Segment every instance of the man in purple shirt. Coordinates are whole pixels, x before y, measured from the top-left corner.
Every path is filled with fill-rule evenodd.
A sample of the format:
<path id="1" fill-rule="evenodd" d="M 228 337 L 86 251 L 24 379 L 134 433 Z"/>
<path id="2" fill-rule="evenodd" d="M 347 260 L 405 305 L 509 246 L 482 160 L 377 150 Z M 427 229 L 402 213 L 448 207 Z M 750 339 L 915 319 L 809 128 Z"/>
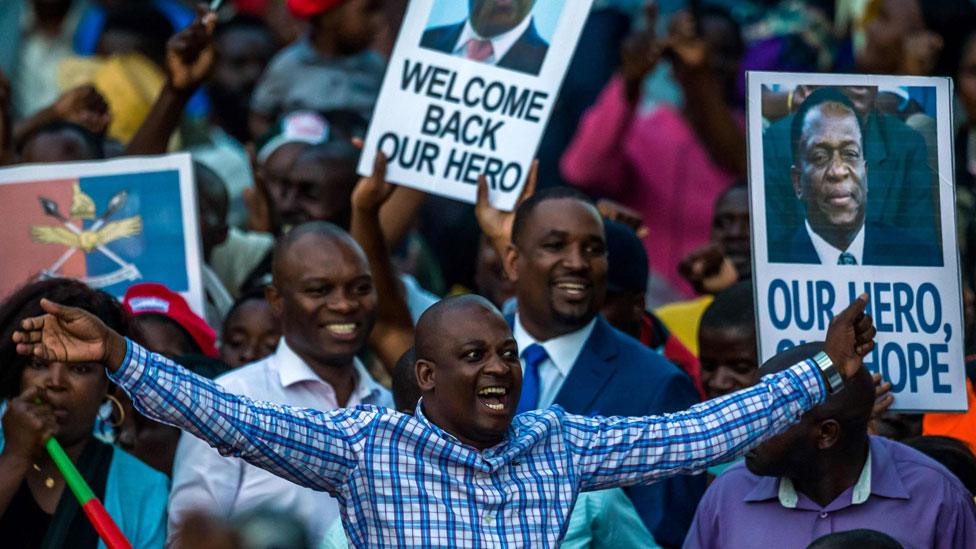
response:
<path id="1" fill-rule="evenodd" d="M 799 423 L 748 453 L 744 464 L 736 465 L 715 480 L 701 501 L 684 548 L 756 547 L 803 548 L 825 534 L 857 529 L 870 529 L 886 533 L 908 548 L 945 548 L 976 547 L 976 507 L 962 483 L 940 464 L 908 446 L 866 433 L 876 392 L 869 372 L 863 369 L 846 383 L 846 390 L 827 398 L 824 403 L 804 414 Z M 806 356 L 819 350 L 821 343 L 811 343 L 781 354 L 765 364 L 760 371 L 763 376 L 784 369 L 792 356 Z"/>

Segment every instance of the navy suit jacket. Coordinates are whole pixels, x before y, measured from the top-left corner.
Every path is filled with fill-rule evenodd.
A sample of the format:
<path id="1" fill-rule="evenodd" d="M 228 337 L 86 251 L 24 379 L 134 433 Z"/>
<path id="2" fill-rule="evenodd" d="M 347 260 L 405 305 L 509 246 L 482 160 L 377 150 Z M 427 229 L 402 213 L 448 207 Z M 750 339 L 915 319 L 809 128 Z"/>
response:
<path id="1" fill-rule="evenodd" d="M 554 401 L 570 413 L 591 416 L 637 416 L 654 415 L 684 410 L 699 402 L 699 396 L 689 377 L 677 367 L 633 338 L 614 328 L 600 315 L 591 334 Z M 626 490 L 636 509 L 659 544 L 666 546 L 681 546 L 691 524 L 698 503 L 706 488 L 705 474 L 675 477 L 647 486 L 633 486 Z M 509 325 L 514 324 L 514 317 L 509 317 Z"/>
<path id="2" fill-rule="evenodd" d="M 865 227 L 864 247 L 861 264 L 871 266 L 942 266 L 941 246 L 933 242 L 925 242 L 909 231 L 875 222 L 868 222 Z M 820 259 L 806 230 L 805 225 L 795 231 L 790 241 L 770 243 L 769 258 L 771 262 L 814 264 L 820 264 Z"/>
<path id="3" fill-rule="evenodd" d="M 534 75 L 538 75 L 548 50 L 549 45 L 538 33 L 533 21 L 505 55 L 504 57 L 497 61 L 496 66 Z M 420 45 L 425 48 L 452 54 L 464 28 L 465 20 L 459 23 L 428 29 L 423 34 Z"/>

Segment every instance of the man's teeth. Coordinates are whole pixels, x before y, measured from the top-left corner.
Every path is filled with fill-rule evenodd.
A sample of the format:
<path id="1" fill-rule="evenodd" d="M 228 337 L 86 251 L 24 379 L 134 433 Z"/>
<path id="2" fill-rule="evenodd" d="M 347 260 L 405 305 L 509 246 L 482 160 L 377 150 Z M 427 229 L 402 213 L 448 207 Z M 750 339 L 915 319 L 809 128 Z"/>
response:
<path id="1" fill-rule="evenodd" d="M 356 328 L 356 323 L 342 323 L 340 324 L 328 324 L 327 329 L 332 332 L 341 335 L 346 335 L 350 334 L 354 332 Z"/>
<path id="2" fill-rule="evenodd" d="M 481 396 L 502 395 L 507 394 L 507 390 L 503 387 L 487 387 L 481 390 L 477 393 Z"/>
<path id="3" fill-rule="evenodd" d="M 558 288 L 571 291 L 576 291 L 580 292 L 584 291 L 586 287 L 584 284 L 572 283 L 558 283 L 557 286 Z"/>
<path id="4" fill-rule="evenodd" d="M 496 410 L 502 410 L 504 409 L 504 405 L 500 403 L 485 403 L 485 405 L 491 409 Z"/>

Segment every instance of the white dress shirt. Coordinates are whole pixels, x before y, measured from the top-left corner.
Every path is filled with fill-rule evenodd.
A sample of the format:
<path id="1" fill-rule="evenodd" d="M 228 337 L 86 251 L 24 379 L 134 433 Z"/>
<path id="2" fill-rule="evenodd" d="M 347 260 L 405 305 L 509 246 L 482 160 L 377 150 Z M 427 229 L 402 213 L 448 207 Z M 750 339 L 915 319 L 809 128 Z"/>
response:
<path id="1" fill-rule="evenodd" d="M 548 357 L 538 366 L 539 380 L 539 391 L 538 408 L 542 409 L 552 405 L 558 393 L 590 336 L 596 324 L 596 318 L 579 330 L 542 342 L 535 340 L 525 329 L 520 321 L 520 316 L 516 314 L 514 331 L 513 335 L 521 354 L 530 344 L 539 343 L 546 350 Z"/>
<path id="2" fill-rule="evenodd" d="M 326 493 L 304 488 L 236 458 L 222 456 L 205 442 L 187 433 L 182 433 L 174 462 L 172 489 L 169 502 L 169 545 L 173 545 L 177 527 L 191 510 L 199 510 L 225 517 L 259 507 L 271 507 L 293 513 L 304 522 L 314 543 L 318 544 L 331 524 L 339 517 L 338 503 Z M 338 407 L 334 389 L 317 375 L 281 338 L 275 353 L 261 360 L 234 370 L 215 381 L 228 390 L 255 399 L 328 411 Z M 357 359 L 354 365 L 359 378 L 348 403 L 349 408 L 365 403 L 394 408 L 391 394 L 373 379 Z"/>
<path id="3" fill-rule="evenodd" d="M 492 65 L 494 65 L 505 56 L 523 34 L 525 33 L 532 21 L 532 17 L 527 15 L 519 25 L 508 31 L 488 39 L 491 42 L 493 54 L 482 62 Z M 468 19 L 466 21 L 460 36 L 453 50 L 453 55 L 467 58 L 467 45 L 470 40 L 486 40 L 476 32 Z"/>
<path id="4" fill-rule="evenodd" d="M 862 265 L 865 233 L 865 227 L 863 223 L 854 239 L 846 250 L 840 250 L 829 243 L 825 240 L 813 230 L 808 221 L 805 221 L 805 227 L 811 241 L 818 255 L 821 264 L 826 265 L 837 265 L 841 254 L 845 252 L 850 253 L 855 259 L 858 265 Z"/>

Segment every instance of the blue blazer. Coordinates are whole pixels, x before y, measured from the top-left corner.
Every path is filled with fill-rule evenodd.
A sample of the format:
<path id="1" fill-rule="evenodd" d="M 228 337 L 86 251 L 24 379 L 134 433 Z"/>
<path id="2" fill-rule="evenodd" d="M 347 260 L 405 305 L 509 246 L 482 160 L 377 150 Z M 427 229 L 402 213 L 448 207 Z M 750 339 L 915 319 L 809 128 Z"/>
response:
<path id="1" fill-rule="evenodd" d="M 498 60 L 496 66 L 534 75 L 538 75 L 548 50 L 549 45 L 538 33 L 533 21 L 502 59 Z M 454 24 L 427 29 L 423 34 L 420 45 L 425 48 L 452 54 L 464 28 L 465 21 Z"/>
<path id="2" fill-rule="evenodd" d="M 676 366 L 635 339 L 613 327 L 600 315 L 594 329 L 554 401 L 571 413 L 592 416 L 638 416 L 662 414 L 684 410 L 699 402 L 699 396 L 689 377 Z M 690 476 L 679 476 L 647 486 L 629 487 L 626 491 L 645 524 L 660 545 L 680 547 L 683 542 L 706 487 L 705 474 Z M 509 317 L 510 326 L 514 323 L 514 317 Z"/>
<path id="3" fill-rule="evenodd" d="M 925 242 L 915 234 L 909 231 L 875 222 L 867 222 L 865 227 L 864 248 L 861 264 L 871 266 L 942 266 L 941 247 L 934 242 Z M 820 264 L 820 259 L 806 230 L 805 226 L 801 226 L 788 241 L 779 242 L 771 241 L 769 247 L 769 260 L 773 262 L 815 264 Z"/>

